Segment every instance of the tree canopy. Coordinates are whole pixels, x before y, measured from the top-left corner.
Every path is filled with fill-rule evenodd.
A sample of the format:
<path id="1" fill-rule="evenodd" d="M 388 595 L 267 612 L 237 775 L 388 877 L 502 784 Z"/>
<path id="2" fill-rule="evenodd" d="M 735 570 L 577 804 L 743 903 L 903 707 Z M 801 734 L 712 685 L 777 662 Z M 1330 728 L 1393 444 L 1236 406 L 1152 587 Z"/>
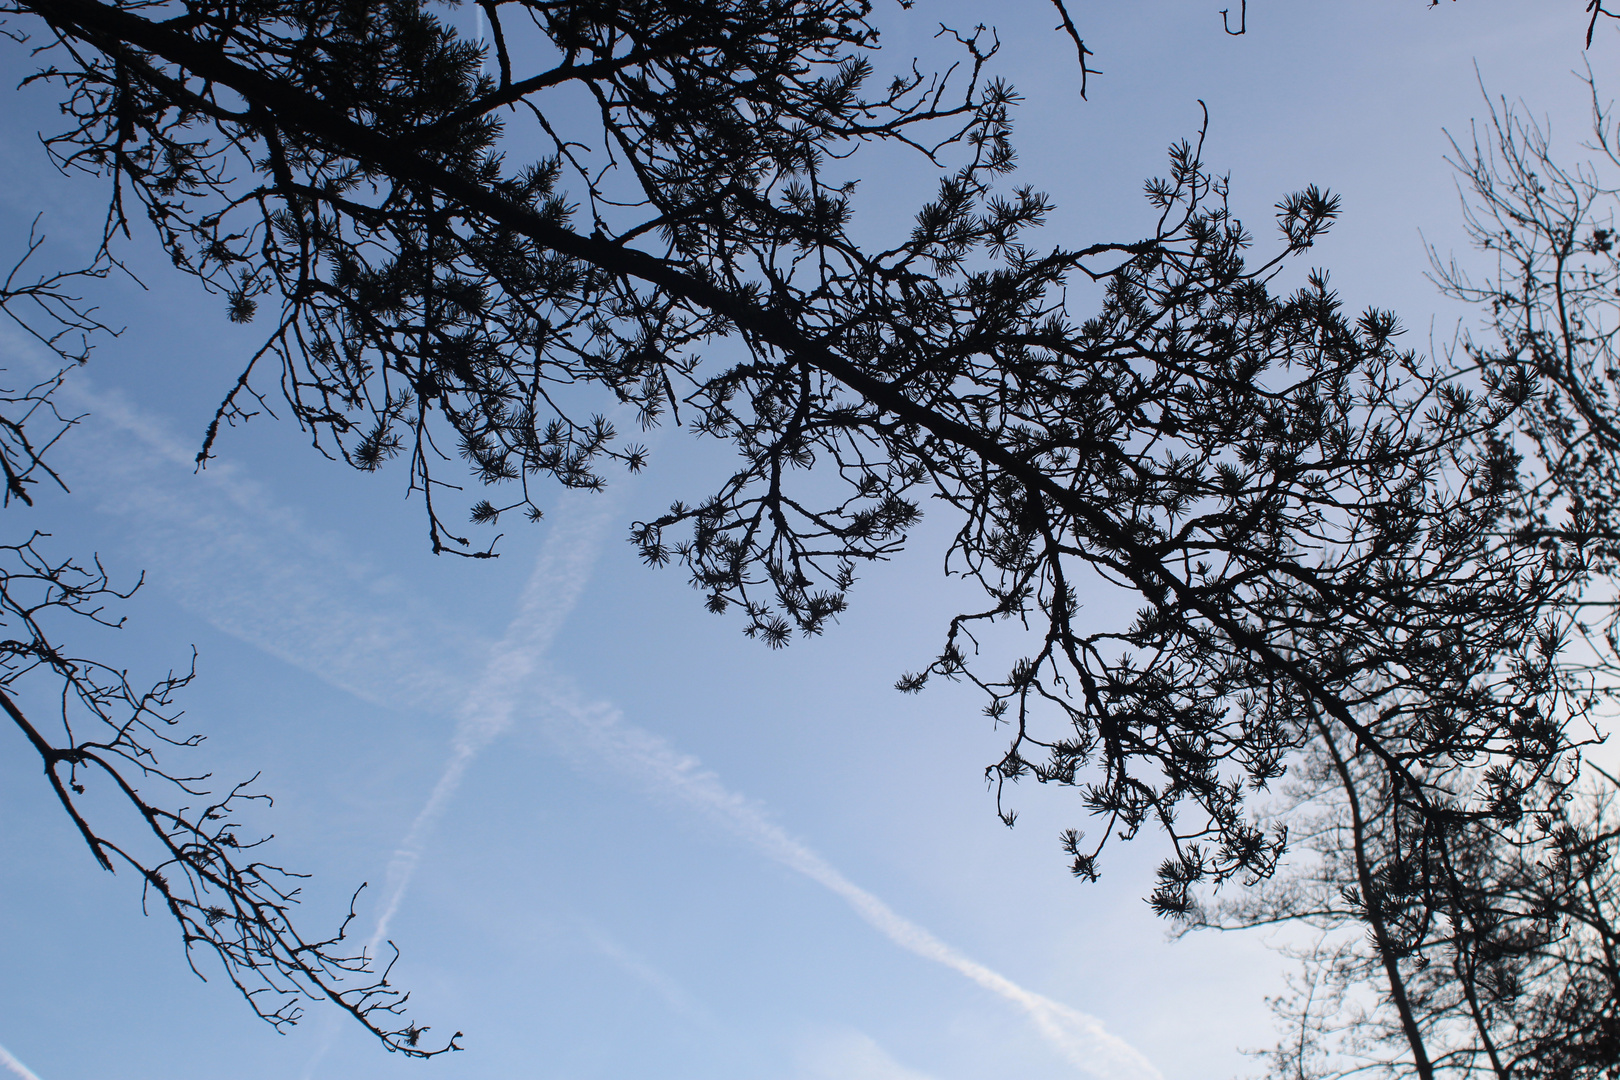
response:
<path id="1" fill-rule="evenodd" d="M 1077 787 L 1097 836 L 1065 835 L 1074 874 L 1095 878 L 1108 839 L 1161 829 L 1175 845 L 1150 898 L 1161 913 L 1188 916 L 1201 888 L 1267 879 L 1288 846 L 1288 829 L 1249 804 L 1303 755 L 1352 754 L 1454 888 L 1467 838 L 1561 806 L 1587 689 L 1562 661 L 1573 606 L 1609 549 L 1580 505 L 1540 499 L 1513 428 L 1539 395 L 1536 370 L 1483 363 L 1470 379 L 1402 347 L 1393 313 L 1347 312 L 1321 271 L 1290 292 L 1275 282 L 1336 219 L 1338 200 L 1314 186 L 1278 200 L 1274 235 L 1259 241 L 1230 211 L 1226 181 L 1203 164 L 1201 139 L 1173 146 L 1166 175 L 1146 188 L 1158 221 L 1150 235 L 1072 245 L 1044 237 L 1049 198 L 1012 180 L 1015 89 L 994 74 L 994 33 L 951 30 L 958 63 L 879 79 L 870 5 L 849 0 L 592 3 L 484 0 L 489 57 L 417 2 L 116 3 L 40 0 L 9 5 L 67 119 L 45 144 L 60 166 L 107 182 L 105 272 L 121 238 L 149 227 L 174 264 L 221 297 L 233 321 L 264 326 L 263 344 L 228 385 L 197 459 L 204 466 L 224 428 L 281 399 L 320 451 L 369 472 L 401 458 L 436 552 L 493 555 L 468 527 L 539 512 L 537 484 L 593 489 L 648 459 L 602 415 L 605 400 L 735 447 L 740 464 L 712 490 L 686 494 L 630 534 L 648 564 L 679 563 L 706 604 L 773 648 L 826 630 L 847 607 L 861 569 L 895 554 L 928 505 L 954 525 L 946 568 L 977 585 L 983 600 L 951 619 L 936 657 L 897 684 L 912 693 L 936 677 L 970 681 L 1012 740 L 989 777 Z M 266 879 L 237 880 L 231 831 L 152 810 L 172 867 L 203 876 L 193 895 L 141 863 L 187 935 L 238 969 L 337 997 L 394 1048 L 416 1054 L 420 1028 L 382 1025 L 399 1003 L 385 980 L 344 992 L 329 981 L 357 964 L 330 941 L 307 946 L 283 920 L 285 897 L 248 905 Z M 13 708 L 51 771 L 141 758 L 164 698 L 105 691 L 38 635 L 16 651 L 19 675 L 42 661 L 119 734 L 109 743 L 53 742 Z M 924 156 L 942 175 L 903 242 L 875 251 L 853 215 L 863 155 L 886 143 Z M 8 490 L 23 499 L 40 457 L 19 432 L 40 391 L 6 414 Z M 9 310 L 40 298 L 68 345 L 89 317 L 48 280 L 5 294 Z M 1080 604 L 1103 589 L 1138 598 L 1129 624 L 1095 625 Z M 993 668 L 980 658 L 989 639 L 1017 641 L 1018 660 Z M 49 604 L 76 604 L 60 569 L 42 576 Z M 1069 286 L 1103 285 L 1096 310 L 1073 310 Z M 247 906 L 210 907 L 210 887 Z M 467 474 L 480 495 L 456 505 Z"/>
<path id="2" fill-rule="evenodd" d="M 1614 777 L 1593 762 L 1582 763 L 1599 781 L 1576 786 L 1557 776 L 1537 812 L 1455 824 L 1440 834 L 1401 803 L 1392 774 L 1326 729 L 1289 772 L 1280 816 L 1293 825 L 1297 856 L 1291 869 L 1263 887 L 1184 912 L 1185 926 L 1235 928 L 1304 924 L 1312 929 L 1298 983 L 1274 1004 L 1288 1026 L 1268 1060 L 1274 1077 L 1374 1075 L 1436 1077 L 1611 1077 L 1620 1058 L 1620 1021 L 1617 1016 Z M 1504 99 L 1486 99 L 1487 115 L 1465 138 L 1453 136 L 1450 162 L 1460 175 L 1467 235 L 1487 258 L 1482 272 L 1432 251 L 1434 279 L 1444 292 L 1482 310 L 1485 332 L 1462 334 L 1452 351 L 1458 378 L 1485 377 L 1531 388 L 1494 438 L 1519 448 L 1522 495 L 1506 519 L 1515 541 L 1549 551 L 1577 543 L 1596 582 L 1612 579 L 1615 540 L 1612 405 L 1615 265 L 1608 217 L 1616 192 L 1606 173 L 1615 162 L 1612 113 L 1589 76 L 1594 159 L 1571 167 L 1554 152 L 1547 129 Z M 1616 612 L 1606 586 L 1571 595 L 1567 632 L 1580 643 L 1561 652 L 1559 664 L 1612 695 Z M 1456 806 L 1478 797 L 1483 762 L 1428 774 Z"/>

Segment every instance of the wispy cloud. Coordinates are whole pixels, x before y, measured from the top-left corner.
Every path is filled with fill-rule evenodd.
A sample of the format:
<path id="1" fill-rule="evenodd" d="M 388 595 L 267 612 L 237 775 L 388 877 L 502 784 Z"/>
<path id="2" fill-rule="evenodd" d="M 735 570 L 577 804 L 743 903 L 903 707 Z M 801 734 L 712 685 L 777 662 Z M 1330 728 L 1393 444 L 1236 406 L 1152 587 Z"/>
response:
<path id="1" fill-rule="evenodd" d="M 673 978 L 608 934 L 600 927 L 586 920 L 580 920 L 581 938 L 612 963 L 654 992 L 671 1012 L 710 1028 L 718 1027 L 712 1017 L 690 993 Z"/>
<path id="2" fill-rule="evenodd" d="M 8 1071 L 23 1080 L 40 1080 L 40 1078 L 20 1061 L 8 1050 L 0 1044 L 0 1065 Z"/>
<path id="3" fill-rule="evenodd" d="M 928 1075 L 910 1068 L 895 1060 L 879 1043 L 866 1033 L 853 1030 L 841 1030 L 826 1033 L 806 1042 L 799 1053 L 802 1080 L 933 1080 Z"/>

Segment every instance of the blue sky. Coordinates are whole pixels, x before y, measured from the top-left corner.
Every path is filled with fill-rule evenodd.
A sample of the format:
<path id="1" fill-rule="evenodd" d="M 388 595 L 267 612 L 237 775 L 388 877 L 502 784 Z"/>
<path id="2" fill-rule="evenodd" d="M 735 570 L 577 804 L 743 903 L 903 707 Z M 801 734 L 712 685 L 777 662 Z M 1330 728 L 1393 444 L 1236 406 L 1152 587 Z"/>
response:
<path id="1" fill-rule="evenodd" d="M 1236 1048 L 1269 1042 L 1265 1004 L 1288 964 L 1256 937 L 1196 937 L 1171 943 L 1142 900 L 1161 852 L 1151 839 L 1109 850 L 1099 885 L 1074 882 L 1056 846 L 1058 829 L 1086 823 L 1072 792 L 1017 789 L 1018 828 L 1000 825 L 980 773 L 1003 746 L 971 697 L 946 687 L 903 698 L 890 685 L 935 650 L 956 589 L 937 572 L 948 520 L 927 520 L 903 558 L 867 572 L 848 615 L 825 637 L 772 653 L 704 611 L 677 571 L 643 568 L 624 539 L 628 522 L 702 490 L 725 458 L 675 430 L 652 434 L 653 468 L 599 496 L 555 496 L 541 525 L 510 529 L 492 563 L 432 557 L 400 471 L 360 477 L 316 457 L 292 427 L 261 419 L 230 433 L 205 474 L 190 469 L 202 429 L 253 337 L 138 244 L 132 258 L 151 291 L 113 283 L 98 298 L 125 332 L 63 391 L 88 418 L 55 458 L 74 492 L 10 514 L 13 529 L 42 528 L 64 552 L 97 552 L 116 577 L 148 583 L 128 606 L 129 628 L 90 643 L 135 671 L 158 675 L 199 649 L 199 676 L 181 703 L 208 741 L 195 757 L 223 780 L 259 773 L 277 805 L 259 818 L 282 862 L 311 873 L 305 921 L 326 926 L 363 879 L 358 936 L 397 941 L 419 1021 L 466 1032 L 467 1052 L 422 1064 L 388 1055 L 319 1005 L 285 1037 L 258 1023 L 222 985 L 193 977 L 165 920 L 141 917 L 136 884 L 98 869 L 52 802 L 19 738 L 0 743 L 0 1069 L 41 1080 L 697 1077 L 775 1080 L 963 1080 L 986 1077 L 1196 1078 L 1252 1071 Z M 1328 268 L 1349 305 L 1394 308 L 1418 345 L 1449 340 L 1460 317 L 1425 281 L 1423 240 L 1464 251 L 1442 127 L 1461 132 L 1483 109 L 1475 79 L 1548 115 L 1570 148 L 1583 133 L 1581 3 L 1390 0 L 1249 5 L 1249 35 L 1225 38 L 1214 1 L 1071 6 L 1103 72 L 1080 103 L 1071 52 L 1049 6 L 1030 2 L 995 13 L 1006 72 L 1020 88 L 1021 179 L 1054 195 L 1053 241 L 1133 239 L 1149 222 L 1140 184 L 1210 108 L 1207 157 L 1264 243 L 1272 202 L 1311 181 L 1343 194 L 1344 216 L 1310 261 Z M 0 237 L 16 243 L 37 211 L 65 259 L 100 226 L 95 185 L 55 177 L 33 141 L 50 103 L 34 93 L 0 121 Z M 934 182 L 917 162 L 875 161 L 862 195 L 874 234 L 903 227 Z M 883 8 L 891 64 L 927 49 L 936 22 L 989 20 L 985 6 L 922 3 L 909 14 Z M 41 362 L 19 335 L 2 332 L 0 354 L 12 372 Z M 1609 30 L 1591 52 L 1600 80 L 1620 47 Z M 12 48 L 3 61 L 14 84 L 28 59 Z M 1111 618 L 1112 600 L 1096 596 L 1090 616 Z"/>

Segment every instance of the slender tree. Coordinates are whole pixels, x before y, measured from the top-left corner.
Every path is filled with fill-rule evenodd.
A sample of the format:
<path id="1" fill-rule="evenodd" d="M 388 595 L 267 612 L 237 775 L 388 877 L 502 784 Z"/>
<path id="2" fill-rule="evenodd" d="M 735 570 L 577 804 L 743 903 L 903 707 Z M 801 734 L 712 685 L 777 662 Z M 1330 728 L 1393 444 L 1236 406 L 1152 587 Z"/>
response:
<path id="1" fill-rule="evenodd" d="M 1577 527 L 1593 568 L 1611 579 L 1620 565 L 1620 526 L 1613 497 L 1620 479 L 1620 410 L 1614 385 L 1620 370 L 1616 334 L 1620 329 L 1620 262 L 1617 258 L 1614 215 L 1620 184 L 1606 173 L 1620 163 L 1614 119 L 1589 74 L 1593 158 L 1572 168 L 1560 163 L 1545 128 L 1503 100 L 1490 101 L 1487 119 L 1466 139 L 1452 139 L 1452 161 L 1463 183 L 1465 223 L 1475 247 L 1485 258 L 1484 274 L 1432 251 L 1432 276 L 1443 292 L 1478 308 L 1484 316 L 1483 333 L 1462 338 L 1456 356 L 1459 374 L 1511 379 L 1531 388 L 1514 422 L 1534 471 L 1520 527 L 1544 543 L 1561 543 Z M 1615 656 L 1614 606 L 1603 596 L 1586 597 L 1594 659 Z"/>
<path id="2" fill-rule="evenodd" d="M 1290 928 L 1288 952 L 1302 963 L 1290 990 L 1271 1002 L 1285 1033 L 1264 1056 L 1270 1077 L 1317 1080 L 1354 1076 L 1591 1080 L 1620 1076 L 1620 878 L 1613 855 L 1619 831 L 1613 778 L 1593 767 L 1600 785 L 1585 784 L 1548 803 L 1549 809 L 1508 823 L 1473 822 L 1452 829 L 1444 845 L 1435 844 L 1432 827 L 1400 809 L 1386 771 L 1325 738 L 1292 773 L 1286 805 L 1296 841 L 1296 861 L 1271 884 L 1191 912 L 1183 928 Z M 1464 771 L 1453 777 L 1459 802 L 1471 798 L 1477 778 Z"/>

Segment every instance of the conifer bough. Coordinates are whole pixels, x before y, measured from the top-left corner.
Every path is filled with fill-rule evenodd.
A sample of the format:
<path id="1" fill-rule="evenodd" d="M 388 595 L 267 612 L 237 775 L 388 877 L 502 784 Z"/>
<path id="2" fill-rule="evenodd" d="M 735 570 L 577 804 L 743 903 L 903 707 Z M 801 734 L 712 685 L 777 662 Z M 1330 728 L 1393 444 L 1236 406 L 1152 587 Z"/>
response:
<path id="1" fill-rule="evenodd" d="M 230 319 L 269 326 L 227 393 L 198 455 L 263 401 L 254 379 L 271 378 L 319 450 L 370 471 L 403 456 L 436 551 L 489 556 L 448 516 L 458 455 L 489 496 L 464 507 L 476 525 L 516 512 L 539 518 L 539 483 L 596 489 L 611 463 L 639 470 L 648 451 L 622 441 L 599 410 L 617 400 L 650 426 L 671 415 L 697 436 L 728 441 L 741 453 L 736 471 L 631 531 L 648 563 L 681 562 L 713 612 L 739 611 L 745 632 L 773 646 L 822 631 L 846 608 L 858 568 L 896 555 L 930 499 L 955 525 L 945 569 L 979 586 L 983 603 L 950 619 L 939 654 L 897 685 L 916 692 L 934 675 L 971 682 L 1012 743 L 988 773 L 999 791 L 1021 777 L 1078 789 L 1099 836 L 1064 835 L 1075 874 L 1093 878 L 1106 840 L 1156 825 L 1175 843 L 1150 900 L 1165 914 L 1192 911 L 1197 888 L 1268 877 L 1286 846 L 1286 827 L 1266 829 L 1246 801 L 1328 732 L 1391 781 L 1391 796 L 1441 854 L 1459 826 L 1518 818 L 1559 798 L 1571 723 L 1587 706 L 1559 663 L 1568 610 L 1589 574 L 1580 527 L 1523 535 L 1523 464 L 1507 431 L 1532 388 L 1524 372 L 1485 372 L 1471 384 L 1397 346 L 1396 318 L 1380 310 L 1348 317 L 1321 272 L 1282 296 L 1271 285 L 1336 218 L 1338 201 L 1314 187 L 1279 201 L 1276 255 L 1258 264 L 1199 143 L 1172 147 L 1169 174 L 1146 189 L 1157 220 L 1142 238 L 1068 246 L 1040 239 L 1051 201 L 1029 186 L 1011 186 L 1014 89 L 992 75 L 994 33 L 940 31 L 955 60 L 937 75 L 915 61 L 874 91 L 878 36 L 865 2 L 482 2 L 487 50 L 410 2 L 9 3 L 46 66 L 29 79 L 59 95 L 69 124 L 46 142 L 59 165 L 109 182 L 108 245 L 146 217 L 176 266 L 222 296 Z M 938 169 L 937 191 L 899 235 L 857 225 L 862 166 L 875 142 L 907 147 Z M 1086 617 L 1083 598 L 1133 593 L 1141 610 L 1122 626 Z M 979 659 L 990 638 L 1022 652 L 1004 671 Z M 1071 311 L 1068 286 L 1102 285 L 1096 310 Z M 1452 778 L 1478 769 L 1480 786 L 1458 799 Z"/>

